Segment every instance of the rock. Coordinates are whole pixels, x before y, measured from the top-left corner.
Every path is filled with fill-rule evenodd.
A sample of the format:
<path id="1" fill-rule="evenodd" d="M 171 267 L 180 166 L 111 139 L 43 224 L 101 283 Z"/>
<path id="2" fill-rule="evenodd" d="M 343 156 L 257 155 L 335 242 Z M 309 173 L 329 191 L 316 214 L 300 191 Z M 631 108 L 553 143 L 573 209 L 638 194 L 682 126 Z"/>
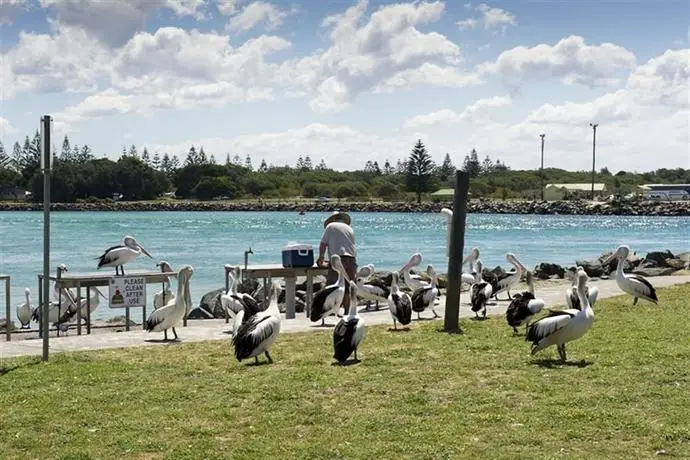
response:
<path id="1" fill-rule="evenodd" d="M 685 268 L 686 268 L 687 263 L 684 261 L 678 258 L 673 258 L 675 259 L 666 259 L 666 264 L 670 267 L 676 270 L 681 270 Z"/>
<path id="2" fill-rule="evenodd" d="M 674 273 L 675 269 L 667 267 L 661 268 L 657 268 L 651 267 L 647 268 L 639 267 L 632 271 L 635 274 L 641 275 L 645 277 L 664 276 L 670 275 Z"/>
<path id="3" fill-rule="evenodd" d="M 605 274 L 604 267 L 603 267 L 599 258 L 591 258 L 589 259 L 577 260 L 576 263 L 577 266 L 582 266 L 584 270 L 590 278 L 595 277 L 599 277 Z"/>
<path id="4" fill-rule="evenodd" d="M 690 263 L 690 252 L 684 252 L 677 255 L 676 254 L 676 258 L 681 260 L 685 262 L 686 264 Z"/>
<path id="5" fill-rule="evenodd" d="M 602 264 L 603 269 L 606 274 L 614 273 L 617 268 L 618 263 L 618 259 L 613 259 L 604 265 L 604 261 L 608 259 L 614 252 L 608 251 L 603 253 L 599 256 L 599 260 Z M 624 272 L 627 273 L 631 272 L 635 267 L 639 265 L 642 260 L 636 253 L 630 253 L 624 262 L 623 267 Z"/>
<path id="6" fill-rule="evenodd" d="M 126 316 L 124 315 L 117 315 L 119 316 L 112 317 L 105 320 L 105 324 L 108 326 L 126 326 L 127 324 Z M 130 318 L 129 322 L 129 326 L 135 326 L 140 325 L 134 321 Z"/>
<path id="7" fill-rule="evenodd" d="M 198 308 L 191 311 L 188 318 L 193 319 L 205 319 L 210 318 L 206 312 L 211 314 L 213 318 L 225 318 L 225 312 L 220 300 L 220 295 L 225 292 L 224 288 L 220 288 L 208 292 L 203 295 Z M 204 311 L 196 311 L 200 309 Z M 194 317 L 191 316 L 194 312 Z"/>
<path id="8" fill-rule="evenodd" d="M 561 279 L 565 277 L 565 269 L 559 265 L 546 262 L 542 262 L 536 266 L 533 273 L 536 278 L 540 279 L 545 280 L 556 276 Z"/>
<path id="9" fill-rule="evenodd" d="M 214 319 L 215 317 L 212 313 L 207 310 L 200 308 L 202 307 L 198 307 L 191 310 L 187 317 L 188 320 L 195 319 Z"/>
<path id="10" fill-rule="evenodd" d="M 0 331 L 6 331 L 9 323 L 9 330 L 14 332 L 17 328 L 13 321 L 11 320 L 9 322 L 5 319 L 7 318 L 4 318 L 0 319 Z"/>
<path id="11" fill-rule="evenodd" d="M 676 257 L 668 250 L 664 251 L 657 251 L 649 252 L 646 256 L 644 260 L 655 261 L 659 267 L 668 267 L 666 260 L 669 259 L 673 259 Z"/>
<path id="12" fill-rule="evenodd" d="M 448 284 L 447 278 L 447 274 L 442 274 L 437 276 L 437 285 L 439 289 L 446 289 Z"/>

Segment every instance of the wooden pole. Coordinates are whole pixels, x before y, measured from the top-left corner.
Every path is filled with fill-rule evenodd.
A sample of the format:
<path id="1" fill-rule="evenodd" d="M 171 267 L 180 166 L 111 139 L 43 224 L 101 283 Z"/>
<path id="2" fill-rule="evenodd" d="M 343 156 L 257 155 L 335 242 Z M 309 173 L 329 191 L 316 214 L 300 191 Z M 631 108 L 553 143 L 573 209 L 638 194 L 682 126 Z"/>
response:
<path id="1" fill-rule="evenodd" d="M 51 176 L 51 163 L 52 159 L 51 144 L 52 117 L 48 115 L 41 116 L 41 142 L 42 150 L 41 154 L 42 162 L 42 171 L 44 176 L 43 199 L 44 217 L 43 262 L 43 284 L 42 289 L 43 293 L 42 318 L 40 318 L 43 332 L 42 341 L 42 361 L 48 361 L 49 357 L 49 318 L 50 296 L 49 278 L 50 256 L 50 198 Z"/>
<path id="2" fill-rule="evenodd" d="M 457 171 L 456 175 L 452 222 L 451 227 L 451 235 L 449 248 L 448 277 L 448 286 L 446 294 L 446 304 L 444 322 L 444 330 L 448 332 L 461 332 L 459 321 L 460 293 L 461 281 L 461 267 L 464 249 L 464 240 L 467 206 L 467 200 L 469 188 L 469 175 L 463 171 Z"/>

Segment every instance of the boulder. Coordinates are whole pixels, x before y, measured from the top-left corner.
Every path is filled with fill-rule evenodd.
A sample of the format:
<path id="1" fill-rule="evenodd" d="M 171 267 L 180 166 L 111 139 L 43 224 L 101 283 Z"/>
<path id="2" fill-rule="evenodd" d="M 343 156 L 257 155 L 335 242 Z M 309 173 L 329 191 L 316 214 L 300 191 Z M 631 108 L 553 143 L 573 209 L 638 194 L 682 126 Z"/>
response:
<path id="1" fill-rule="evenodd" d="M 212 313 L 205 309 L 200 307 L 198 307 L 191 310 L 187 317 L 188 320 L 197 319 L 214 319 L 215 317 Z"/>
<path id="2" fill-rule="evenodd" d="M 651 267 L 647 268 L 643 267 L 639 267 L 632 271 L 634 273 L 645 277 L 664 276 L 670 275 L 674 273 L 675 269 L 668 267 L 662 267 L 664 268 L 656 267 Z"/>
<path id="3" fill-rule="evenodd" d="M 9 322 L 5 319 L 7 318 L 4 318 L 0 319 L 0 331 L 6 331 L 9 324 L 9 330 L 12 331 L 16 330 L 17 328 L 13 321 L 11 319 Z"/>
<path id="4" fill-rule="evenodd" d="M 687 265 L 687 263 L 681 259 L 677 258 L 672 258 L 674 259 L 666 259 L 666 263 L 669 267 L 675 269 L 673 270 L 678 270 L 685 269 Z"/>
<path id="5" fill-rule="evenodd" d="M 591 258 L 589 259 L 577 260 L 576 263 L 577 266 L 582 266 L 585 271 L 589 277 L 599 277 L 605 274 L 604 267 L 603 267 L 599 258 Z"/>
<path id="6" fill-rule="evenodd" d="M 117 315 L 119 316 L 112 317 L 105 320 L 105 324 L 108 326 L 126 326 L 127 324 L 126 316 L 124 315 Z M 129 322 L 129 326 L 137 326 L 138 324 L 130 318 Z"/>
<path id="7" fill-rule="evenodd" d="M 188 319 L 194 319 L 225 318 L 225 312 L 220 300 L 220 295 L 225 292 L 224 288 L 220 288 L 208 292 L 203 295 L 198 308 L 192 310 L 189 314 Z"/>
<path id="8" fill-rule="evenodd" d="M 549 279 L 554 279 L 554 277 L 561 279 L 565 277 L 565 269 L 559 265 L 546 262 L 542 262 L 535 267 L 533 273 L 536 278 L 544 280 Z"/>
<path id="9" fill-rule="evenodd" d="M 666 260 L 669 259 L 673 259 L 676 257 L 668 250 L 664 251 L 657 251 L 649 252 L 646 256 L 644 260 L 655 261 L 659 267 L 668 267 Z"/>

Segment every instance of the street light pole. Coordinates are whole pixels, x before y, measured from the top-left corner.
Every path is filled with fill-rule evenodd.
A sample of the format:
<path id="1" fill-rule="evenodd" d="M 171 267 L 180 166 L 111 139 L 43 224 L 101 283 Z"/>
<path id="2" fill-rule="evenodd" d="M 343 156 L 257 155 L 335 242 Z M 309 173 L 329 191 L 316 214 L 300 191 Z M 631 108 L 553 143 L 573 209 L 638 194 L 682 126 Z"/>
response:
<path id="1" fill-rule="evenodd" d="M 544 140 L 545 134 L 540 134 L 541 142 L 541 165 L 540 169 L 541 187 L 541 201 L 544 201 L 544 176 L 543 172 L 544 164 Z"/>
<path id="2" fill-rule="evenodd" d="M 49 357 L 49 318 L 50 292 L 49 285 L 50 281 L 49 277 L 50 273 L 49 269 L 50 265 L 50 198 L 52 155 L 51 151 L 52 117 L 48 115 L 41 116 L 40 128 L 41 144 L 41 169 L 44 176 L 43 201 L 44 209 L 44 233 L 43 256 L 43 283 L 42 288 L 43 294 L 42 298 L 43 302 L 40 319 L 42 327 L 42 360 L 47 361 Z"/>
<path id="3" fill-rule="evenodd" d="M 594 194 L 595 172 L 595 159 L 596 137 L 596 130 L 599 124 L 595 123 L 589 123 L 589 124 L 593 129 L 593 145 L 592 150 L 593 148 L 592 170 L 592 174 L 591 195 L 591 199 L 594 200 Z"/>

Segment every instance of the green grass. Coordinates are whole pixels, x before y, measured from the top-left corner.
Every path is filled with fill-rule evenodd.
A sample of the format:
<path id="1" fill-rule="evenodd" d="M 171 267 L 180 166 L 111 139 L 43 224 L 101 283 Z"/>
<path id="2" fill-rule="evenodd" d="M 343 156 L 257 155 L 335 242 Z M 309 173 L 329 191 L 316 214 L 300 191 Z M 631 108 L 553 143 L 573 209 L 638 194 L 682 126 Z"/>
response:
<path id="1" fill-rule="evenodd" d="M 690 284 L 661 290 L 659 307 L 642 302 L 633 308 L 629 296 L 606 300 L 596 306 L 594 327 L 584 338 L 568 346 L 569 364 L 560 365 L 552 348 L 532 358 L 523 337 L 514 337 L 501 316 L 481 322 L 463 319 L 464 335 L 439 333 L 440 322 L 413 323 L 410 332 L 391 333 L 386 326 L 370 328 L 360 353 L 361 364 L 344 367 L 332 365 L 331 331 L 281 335 L 273 350 L 274 365 L 251 366 L 235 361 L 228 341 L 54 355 L 46 365 L 27 358 L 3 361 L 8 372 L 0 377 L 0 402 L 2 409 L 0 447 L 2 458 L 148 459 L 221 458 L 368 458 L 639 458 L 649 458 L 662 449 L 670 457 L 690 457 L 690 330 L 687 301 Z"/>

